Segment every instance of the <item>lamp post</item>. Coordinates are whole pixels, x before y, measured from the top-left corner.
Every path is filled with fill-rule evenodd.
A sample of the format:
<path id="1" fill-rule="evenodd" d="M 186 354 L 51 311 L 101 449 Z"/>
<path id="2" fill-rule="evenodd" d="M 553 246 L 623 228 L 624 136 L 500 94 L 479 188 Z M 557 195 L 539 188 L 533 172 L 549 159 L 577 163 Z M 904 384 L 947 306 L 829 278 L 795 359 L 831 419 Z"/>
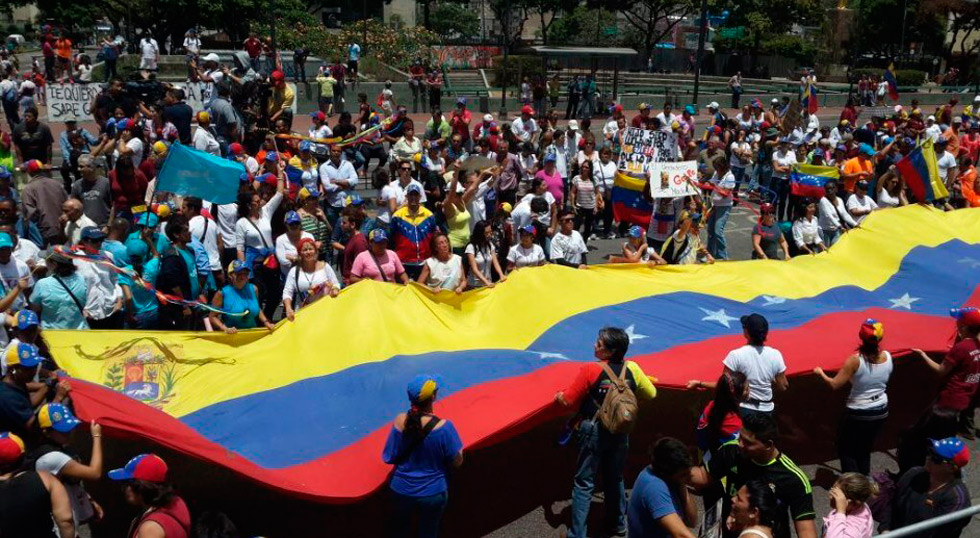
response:
<path id="1" fill-rule="evenodd" d="M 696 56 L 696 63 L 694 67 L 694 74 L 693 105 L 697 107 L 699 91 L 701 65 L 703 57 L 705 45 L 707 20 L 707 0 L 701 0 L 701 11 L 699 25 L 698 46 Z"/>
<path id="2" fill-rule="evenodd" d="M 503 7 L 501 13 L 502 38 L 503 42 L 503 63 L 501 71 L 502 75 L 502 86 L 500 108 L 498 115 L 501 120 L 507 118 L 507 107 L 506 103 L 508 59 L 509 39 L 508 29 L 509 9 L 509 4 L 508 0 L 504 0 Z"/>

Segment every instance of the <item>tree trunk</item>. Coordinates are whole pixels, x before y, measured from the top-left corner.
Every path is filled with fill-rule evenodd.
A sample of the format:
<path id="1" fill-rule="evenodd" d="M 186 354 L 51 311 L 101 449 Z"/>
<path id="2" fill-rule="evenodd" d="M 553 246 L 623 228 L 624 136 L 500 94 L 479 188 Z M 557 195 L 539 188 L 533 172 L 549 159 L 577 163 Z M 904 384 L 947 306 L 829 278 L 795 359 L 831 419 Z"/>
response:
<path id="1" fill-rule="evenodd" d="M 541 32 L 543 45 L 548 45 L 548 26 L 545 22 L 545 12 L 542 8 L 539 12 L 541 27 Z"/>
<path id="2" fill-rule="evenodd" d="M 423 3 L 423 25 L 426 29 L 430 29 L 430 6 L 431 0 L 425 0 Z"/>

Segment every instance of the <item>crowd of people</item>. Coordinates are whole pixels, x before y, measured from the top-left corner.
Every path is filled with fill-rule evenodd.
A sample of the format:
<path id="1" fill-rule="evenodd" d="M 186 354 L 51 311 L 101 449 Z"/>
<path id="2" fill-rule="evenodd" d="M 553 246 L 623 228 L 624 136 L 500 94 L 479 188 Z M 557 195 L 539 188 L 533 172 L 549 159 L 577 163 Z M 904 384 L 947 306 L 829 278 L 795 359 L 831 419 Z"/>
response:
<path id="1" fill-rule="evenodd" d="M 464 97 L 443 112 L 440 73 L 417 64 L 411 71 L 414 104 L 429 98 L 429 120 L 415 123 L 388 86 L 373 101 L 363 92 L 348 112 L 343 83 L 356 75 L 360 46 L 350 44 L 346 66 L 338 61 L 318 69 L 318 101 L 304 132 L 293 112 L 295 96 L 276 57 L 262 63 L 263 43 L 253 34 L 228 66 L 188 34 L 188 77 L 213 88 L 204 110 L 193 111 L 183 90 L 154 80 L 159 50 L 146 35 L 138 81 L 112 78 L 90 104 L 97 126 L 91 129 L 69 121 L 56 141 L 38 113 L 33 71 L 21 73 L 6 63 L 0 91 L 9 132 L 0 131 L 0 306 L 4 316 L 0 417 L 0 440 L 0 514 L 23 513 L 23 517 L 0 517 L 0 535 L 70 535 L 77 526 L 102 517 L 98 502 L 71 489 L 102 476 L 100 428 L 92 423 L 93 453 L 87 465 L 67 447 L 66 434 L 79 426 L 69 405 L 71 385 L 59 377 L 41 336 L 44 329 L 274 330 L 319 300 L 329 300 L 363 279 L 398 285 L 416 282 L 436 294 L 497 286 L 517 271 L 550 263 L 588 269 L 590 245 L 600 238 L 623 240 L 611 263 L 688 264 L 730 259 L 724 230 L 734 205 L 758 206 L 759 219 L 752 233 L 752 256 L 773 259 L 822 253 L 874 211 L 925 201 L 947 210 L 980 206 L 975 164 L 980 154 L 980 96 L 961 110 L 954 99 L 927 116 L 917 102 L 866 118 L 853 100 L 830 126 L 785 99 L 750 103 L 728 115 L 713 101 L 704 114 L 691 104 L 676 113 L 668 102 L 658 114 L 645 102 L 629 120 L 619 104 L 593 129 L 597 92 L 592 77 L 572 79 L 564 120 L 557 109 L 558 79 L 522 81 L 520 114 L 508 123 L 488 114 L 475 118 Z M 579 446 L 569 536 L 583 536 L 597 475 L 602 475 L 610 534 L 638 536 L 688 536 L 696 513 L 692 490 L 718 509 L 725 536 L 788 537 L 790 516 L 800 538 L 817 536 L 810 480 L 779 448 L 772 392 L 788 390 L 783 356 L 765 344 L 769 322 L 754 314 L 742 319 L 747 344 L 729 353 L 718 381 L 692 380 L 690 387 L 716 390 L 697 427 L 702 462 L 675 438 L 659 440 L 628 501 L 624 493 L 623 468 L 638 398 L 653 398 L 657 391 L 636 364 L 625 360 L 630 337 L 621 329 L 603 328 L 595 344 L 595 358 L 555 401 L 577 411 L 569 430 Z M 958 342 L 941 362 L 921 355 L 944 381 L 936 403 L 902 440 L 899 475 L 870 480 L 870 451 L 888 412 L 886 391 L 893 359 L 879 347 L 885 329 L 872 319 L 859 328 L 859 349 L 834 376 L 816 369 L 832 390 L 852 385 L 838 440 L 843 475 L 832 491 L 825 535 L 870 536 L 873 517 L 890 530 L 963 507 L 965 487 L 958 477 L 970 454 L 956 435 L 975 407 L 980 314 L 964 310 L 958 318 Z M 422 514 L 424 536 L 435 536 L 446 500 L 448 470 L 463 463 L 461 443 L 451 421 L 431 415 L 439 377 L 422 375 L 408 387 L 410 410 L 395 420 L 382 458 L 394 466 L 395 527 L 404 531 L 413 512 Z M 655 199 L 647 176 L 642 198 L 653 207 L 647 228 L 615 217 L 613 190 L 628 126 L 667 133 L 677 160 L 697 161 L 699 195 Z M 186 536 L 191 532 L 189 511 L 167 483 L 165 462 L 143 454 L 109 477 L 126 481 L 126 500 L 143 509 L 132 536 Z M 175 143 L 243 165 L 235 203 L 217 204 L 156 189 L 156 176 Z M 917 200 L 895 165 L 924 139 L 935 143 L 939 175 L 951 196 L 937 200 Z M 841 180 L 827 181 L 818 200 L 791 195 L 791 174 L 799 163 L 837 168 Z M 869 509 L 879 485 L 892 493 L 891 500 Z M 933 536 L 956 537 L 965 523 L 960 521 Z"/>

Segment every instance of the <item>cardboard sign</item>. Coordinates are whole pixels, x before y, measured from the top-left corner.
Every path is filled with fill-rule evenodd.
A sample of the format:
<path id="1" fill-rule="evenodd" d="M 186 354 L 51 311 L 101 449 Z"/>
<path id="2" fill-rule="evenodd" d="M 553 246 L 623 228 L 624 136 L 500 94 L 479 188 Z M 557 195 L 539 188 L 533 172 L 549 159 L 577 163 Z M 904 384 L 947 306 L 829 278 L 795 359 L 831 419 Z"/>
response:
<path id="1" fill-rule="evenodd" d="M 677 157 L 677 134 L 670 132 L 645 130 L 627 126 L 618 163 L 618 169 L 624 171 L 636 174 L 643 174 L 650 163 L 668 161 L 674 161 Z"/>
<path id="2" fill-rule="evenodd" d="M 650 179 L 650 190 L 652 198 L 673 198 L 700 194 L 699 189 L 694 185 L 698 178 L 696 161 L 683 161 L 681 162 L 654 162 L 649 164 L 647 169 Z"/>
<path id="3" fill-rule="evenodd" d="M 94 121 L 94 117 L 90 107 L 93 102 L 94 97 L 100 93 L 102 87 L 98 84 L 46 84 L 45 89 L 49 123 L 73 121 Z"/>
<path id="4" fill-rule="evenodd" d="M 793 132 L 797 127 L 803 127 L 802 122 L 803 107 L 799 99 L 797 97 L 789 104 L 785 113 L 781 120 L 781 130 L 784 135 L 787 135 Z"/>

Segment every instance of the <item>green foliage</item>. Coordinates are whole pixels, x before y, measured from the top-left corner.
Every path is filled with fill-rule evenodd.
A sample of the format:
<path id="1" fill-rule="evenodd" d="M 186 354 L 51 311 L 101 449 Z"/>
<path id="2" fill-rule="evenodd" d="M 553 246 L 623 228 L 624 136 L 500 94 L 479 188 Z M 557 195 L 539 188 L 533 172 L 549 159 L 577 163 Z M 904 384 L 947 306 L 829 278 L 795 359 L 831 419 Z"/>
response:
<path id="1" fill-rule="evenodd" d="M 899 86 L 920 86 L 926 81 L 927 73 L 921 70 L 907 69 L 896 69 L 895 72 L 897 82 Z M 872 76 L 880 78 L 883 74 L 885 68 L 857 68 L 851 70 L 851 76 L 856 80 L 865 75 Z"/>
<path id="2" fill-rule="evenodd" d="M 909 43 L 924 43 L 926 52 L 941 53 L 945 39 L 945 29 L 946 23 L 942 13 L 929 8 L 930 0 L 863 0 L 857 5 L 852 44 L 855 54 L 869 54 L 881 57 L 898 56 L 902 35 L 901 30 L 903 6 L 907 7 L 904 41 L 907 47 Z"/>
<path id="3" fill-rule="evenodd" d="M 615 38 L 612 39 L 604 34 L 603 30 L 608 27 L 617 27 L 616 13 L 603 9 L 591 9 L 583 5 L 575 8 L 572 12 L 557 20 L 552 24 L 549 33 L 549 44 L 560 45 L 609 46 L 615 45 Z"/>
<path id="4" fill-rule="evenodd" d="M 770 40 L 777 36 L 788 33 L 793 24 L 808 25 L 818 25 L 825 17 L 820 0 L 727 0 L 727 2 L 718 2 L 717 8 L 727 8 L 731 15 L 724 25 L 732 27 L 745 26 L 750 51 L 758 53 L 763 41 Z"/>
<path id="5" fill-rule="evenodd" d="M 402 28 L 398 29 L 375 19 L 358 21 L 343 28 L 339 33 L 329 32 L 321 25 L 316 23 L 292 22 L 280 21 L 277 30 L 282 48 L 293 48 L 299 45 L 307 46 L 315 56 L 327 59 L 342 58 L 349 44 L 355 41 L 360 44 L 365 55 L 397 68 L 407 68 L 416 58 L 427 59 L 431 56 L 430 46 L 438 42 L 438 35 L 421 27 Z"/>
<path id="6" fill-rule="evenodd" d="M 432 12 L 430 18 L 430 30 L 445 38 L 452 39 L 462 37 L 472 37 L 478 35 L 480 31 L 480 21 L 478 15 L 466 5 L 452 2 L 445 2 L 438 5 Z"/>
<path id="7" fill-rule="evenodd" d="M 807 65 L 813 65 L 818 53 L 817 47 L 812 43 L 798 36 L 784 34 L 765 39 L 760 42 L 757 53 L 764 55 L 780 56 L 794 59 L 798 64 Z M 752 51 L 753 45 L 752 39 L 747 35 L 742 37 L 728 38 L 716 35 L 712 43 L 716 52 L 727 53 Z"/>
<path id="8" fill-rule="evenodd" d="M 496 56 L 492 58 L 495 80 L 493 86 L 501 86 L 504 82 L 504 77 L 506 74 L 506 83 L 509 85 L 517 85 L 523 76 L 533 77 L 540 75 L 547 75 L 543 58 L 539 56 L 510 55 L 507 57 L 506 70 L 502 56 Z"/>

